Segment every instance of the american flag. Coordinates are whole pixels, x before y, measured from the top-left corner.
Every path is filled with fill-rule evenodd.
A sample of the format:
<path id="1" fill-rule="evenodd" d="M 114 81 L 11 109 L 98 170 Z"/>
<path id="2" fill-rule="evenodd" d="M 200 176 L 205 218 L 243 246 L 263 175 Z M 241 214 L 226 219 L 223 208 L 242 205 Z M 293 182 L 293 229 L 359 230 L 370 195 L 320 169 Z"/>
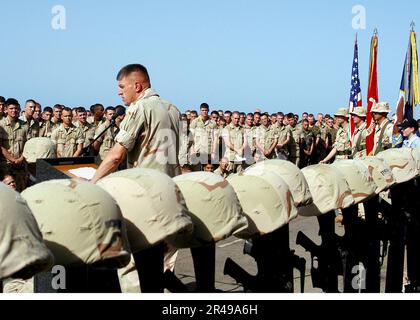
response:
<path id="1" fill-rule="evenodd" d="M 349 107 L 349 111 L 352 112 L 354 107 L 361 106 L 362 106 L 362 97 L 360 85 L 359 70 L 358 61 L 359 63 L 358 56 L 358 52 L 357 35 L 356 37 L 354 51 L 354 55 L 352 69 L 350 97 Z M 355 126 L 350 115 L 350 120 L 351 136 L 353 136 Z"/>

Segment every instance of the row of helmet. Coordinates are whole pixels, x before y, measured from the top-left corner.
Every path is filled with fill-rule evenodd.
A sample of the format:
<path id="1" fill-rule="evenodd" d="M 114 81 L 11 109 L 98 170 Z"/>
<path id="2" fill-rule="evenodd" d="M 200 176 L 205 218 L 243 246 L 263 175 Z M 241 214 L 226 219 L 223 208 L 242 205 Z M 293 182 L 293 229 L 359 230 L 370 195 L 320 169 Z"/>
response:
<path id="1" fill-rule="evenodd" d="M 376 156 L 362 159 L 337 161 L 331 165 L 319 164 L 307 167 L 301 170 L 291 163 L 283 160 L 269 160 L 255 164 L 240 174 L 229 176 L 227 180 L 215 174 L 206 172 L 194 172 L 173 178 L 152 169 L 130 169 L 114 173 L 94 184 L 73 180 L 52 180 L 38 184 L 24 191 L 21 195 L 5 186 L 0 186 L 0 279 L 14 277 L 26 279 L 39 272 L 50 269 L 53 264 L 71 266 L 86 264 L 99 268 L 118 269 L 126 266 L 130 260 L 130 252 L 137 252 L 164 241 L 176 248 L 190 248 L 221 240 L 233 235 L 245 239 L 269 233 L 283 226 L 299 215 L 308 216 L 318 216 L 334 210 L 346 208 L 361 202 L 399 183 L 405 182 L 420 176 L 420 150 L 403 148 L 386 150 Z"/>

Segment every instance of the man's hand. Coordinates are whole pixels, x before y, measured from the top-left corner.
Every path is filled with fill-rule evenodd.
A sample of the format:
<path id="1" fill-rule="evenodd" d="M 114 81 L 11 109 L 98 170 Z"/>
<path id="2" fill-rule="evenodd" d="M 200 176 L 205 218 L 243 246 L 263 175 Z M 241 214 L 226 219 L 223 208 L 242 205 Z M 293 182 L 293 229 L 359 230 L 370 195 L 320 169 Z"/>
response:
<path id="1" fill-rule="evenodd" d="M 119 143 L 116 143 L 109 151 L 105 158 L 97 170 L 94 176 L 91 180 L 92 183 L 95 183 L 102 178 L 113 172 L 117 169 L 119 165 L 125 158 L 127 154 L 127 149 Z"/>

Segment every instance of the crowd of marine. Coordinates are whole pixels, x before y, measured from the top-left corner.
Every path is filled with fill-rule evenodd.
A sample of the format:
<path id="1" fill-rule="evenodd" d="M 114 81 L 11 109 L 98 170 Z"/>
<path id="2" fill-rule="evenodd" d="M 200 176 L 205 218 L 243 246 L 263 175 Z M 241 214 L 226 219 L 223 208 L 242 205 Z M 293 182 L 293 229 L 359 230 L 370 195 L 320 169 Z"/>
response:
<path id="1" fill-rule="evenodd" d="M 373 133 L 374 137 L 372 155 L 393 147 L 420 147 L 419 128 L 418 121 L 412 120 L 406 121 L 396 126 L 394 119 L 389 119 L 390 113 L 389 102 L 379 102 L 374 104 L 371 110 L 373 120 L 370 126 L 366 125 L 366 108 L 356 107 L 350 113 L 348 108 L 341 108 L 332 115 L 319 113 L 315 115 L 305 112 L 300 116 L 296 114 L 279 112 L 270 114 L 259 109 L 252 113 L 222 110 L 210 112 L 208 103 L 202 103 L 198 111 L 188 110 L 181 115 L 179 136 L 177 140 L 178 161 L 184 172 L 195 171 L 208 171 L 217 173 L 226 178 L 229 174 L 240 172 L 253 163 L 269 159 L 279 159 L 288 160 L 302 168 L 312 164 L 332 162 L 336 159 L 352 159 L 366 156 L 366 136 Z M 42 109 L 40 104 L 33 99 L 27 100 L 22 109 L 17 99 L 0 97 L 0 147 L 1 181 L 22 191 L 31 183 L 25 157 L 25 143 L 35 137 L 48 137 L 55 143 L 55 157 L 80 157 L 89 145 L 90 151 L 100 163 L 115 143 L 114 139 L 125 116 L 125 106 L 105 107 L 101 104 L 92 105 L 87 111 L 84 107 L 70 108 L 59 104 Z M 350 133 L 350 121 L 354 122 L 354 134 Z"/>

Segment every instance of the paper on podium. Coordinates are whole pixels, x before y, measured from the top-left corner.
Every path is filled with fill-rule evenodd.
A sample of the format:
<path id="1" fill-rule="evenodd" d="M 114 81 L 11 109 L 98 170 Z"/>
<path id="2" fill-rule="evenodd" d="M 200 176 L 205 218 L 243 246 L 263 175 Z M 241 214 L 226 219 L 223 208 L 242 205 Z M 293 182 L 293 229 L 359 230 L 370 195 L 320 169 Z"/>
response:
<path id="1" fill-rule="evenodd" d="M 240 157 L 237 153 L 235 156 L 235 162 L 241 162 L 246 160 L 246 158 Z"/>
<path id="2" fill-rule="evenodd" d="M 92 179 L 96 171 L 96 169 L 91 167 L 81 167 L 83 168 L 72 169 L 68 171 L 70 173 L 78 177 L 90 180 L 91 179 Z"/>

